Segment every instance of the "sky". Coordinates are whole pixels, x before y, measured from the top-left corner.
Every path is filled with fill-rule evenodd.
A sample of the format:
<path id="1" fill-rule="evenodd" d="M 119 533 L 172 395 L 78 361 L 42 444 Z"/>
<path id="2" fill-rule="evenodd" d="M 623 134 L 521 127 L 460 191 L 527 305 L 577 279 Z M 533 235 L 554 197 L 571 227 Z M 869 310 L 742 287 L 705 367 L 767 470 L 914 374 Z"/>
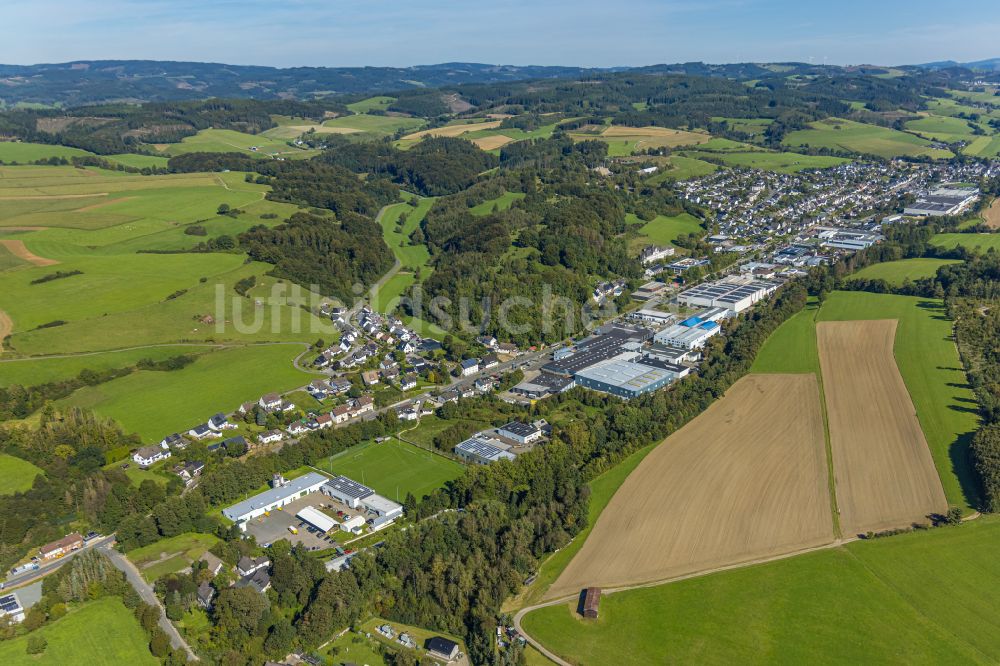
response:
<path id="1" fill-rule="evenodd" d="M 943 60 L 970 61 L 1000 56 L 1000 1 L 968 0 L 951 9 L 939 0 L 841 0 L 834 2 L 799 0 L 499 0 L 494 2 L 417 0 L 1 0 L 0 14 L 6 27 L 0 45 L 0 64 L 28 64 L 103 59 L 138 59 L 204 61 L 271 66 L 404 66 L 458 61 L 518 65 L 629 66 L 694 61 L 717 63 L 794 61 L 835 64 L 907 64 Z"/>

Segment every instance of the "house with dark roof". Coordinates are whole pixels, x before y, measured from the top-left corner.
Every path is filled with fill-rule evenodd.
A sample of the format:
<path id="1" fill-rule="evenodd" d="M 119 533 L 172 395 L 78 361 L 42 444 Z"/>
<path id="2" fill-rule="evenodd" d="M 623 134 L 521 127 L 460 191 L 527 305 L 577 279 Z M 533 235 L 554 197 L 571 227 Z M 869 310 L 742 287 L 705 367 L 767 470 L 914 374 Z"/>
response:
<path id="1" fill-rule="evenodd" d="M 251 558 L 247 556 L 242 556 L 237 564 L 237 572 L 241 577 L 245 577 L 249 576 L 255 572 L 268 567 L 271 563 L 267 557 L 263 556 L 255 558 Z"/>
<path id="2" fill-rule="evenodd" d="M 451 640 L 438 636 L 430 637 L 426 642 L 425 647 L 431 655 L 431 656 L 449 661 L 457 659 L 460 653 L 460 649 L 457 643 Z"/>
<path id="3" fill-rule="evenodd" d="M 201 607 L 207 610 L 211 609 L 212 604 L 215 594 L 215 589 L 207 582 L 202 582 L 197 589 L 196 593 L 198 602 Z"/>

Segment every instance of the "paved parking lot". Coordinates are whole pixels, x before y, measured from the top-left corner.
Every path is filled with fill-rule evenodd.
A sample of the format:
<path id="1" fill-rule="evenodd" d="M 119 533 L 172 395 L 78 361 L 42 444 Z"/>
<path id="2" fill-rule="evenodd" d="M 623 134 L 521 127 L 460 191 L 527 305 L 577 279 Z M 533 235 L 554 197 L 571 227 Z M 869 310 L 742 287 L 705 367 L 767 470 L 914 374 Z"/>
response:
<path id="1" fill-rule="evenodd" d="M 316 530 L 294 515 L 303 508 L 309 506 L 317 507 L 335 504 L 332 499 L 320 493 L 312 493 L 278 510 L 272 511 L 269 516 L 262 516 L 247 523 L 247 533 L 253 535 L 259 544 L 269 544 L 282 539 L 286 539 L 293 544 L 301 543 L 311 550 L 331 549 L 340 544 L 334 539 L 328 539 L 319 534 Z M 345 538 L 352 536 L 345 532 L 334 532 L 334 537 Z M 298 528 L 298 534 L 293 534 L 287 529 L 290 525 Z"/>

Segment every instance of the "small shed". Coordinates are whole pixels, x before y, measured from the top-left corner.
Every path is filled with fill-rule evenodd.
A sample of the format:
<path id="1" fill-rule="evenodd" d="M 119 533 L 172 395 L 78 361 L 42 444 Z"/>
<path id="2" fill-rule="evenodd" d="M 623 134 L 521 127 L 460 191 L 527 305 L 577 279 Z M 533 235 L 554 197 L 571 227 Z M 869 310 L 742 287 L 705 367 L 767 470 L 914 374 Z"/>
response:
<path id="1" fill-rule="evenodd" d="M 582 607 L 582 613 L 585 618 L 597 619 L 598 617 L 601 588 L 595 587 L 587 587 L 584 592 L 584 597 Z"/>

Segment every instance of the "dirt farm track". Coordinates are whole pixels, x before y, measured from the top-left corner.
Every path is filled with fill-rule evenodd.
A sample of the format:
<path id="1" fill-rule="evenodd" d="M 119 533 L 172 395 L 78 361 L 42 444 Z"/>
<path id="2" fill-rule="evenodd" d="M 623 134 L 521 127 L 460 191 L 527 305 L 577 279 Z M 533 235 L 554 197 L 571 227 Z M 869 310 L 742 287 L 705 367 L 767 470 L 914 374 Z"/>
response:
<path id="1" fill-rule="evenodd" d="M 750 375 L 737 382 L 724 397 L 652 451 L 621 486 L 599 518 L 583 546 L 549 590 L 546 598 L 556 598 L 575 593 L 587 585 L 614 587 L 659 580 L 729 564 L 776 555 L 828 543 L 834 540 L 819 389 L 814 374 L 794 375 Z"/>
<path id="2" fill-rule="evenodd" d="M 946 511 L 947 505 L 942 486 L 908 392 L 896 364 L 893 353 L 896 320 L 871 320 L 867 321 L 819 322 L 817 329 L 819 352 L 824 382 L 841 526 L 845 536 L 923 522 L 928 513 Z"/>

